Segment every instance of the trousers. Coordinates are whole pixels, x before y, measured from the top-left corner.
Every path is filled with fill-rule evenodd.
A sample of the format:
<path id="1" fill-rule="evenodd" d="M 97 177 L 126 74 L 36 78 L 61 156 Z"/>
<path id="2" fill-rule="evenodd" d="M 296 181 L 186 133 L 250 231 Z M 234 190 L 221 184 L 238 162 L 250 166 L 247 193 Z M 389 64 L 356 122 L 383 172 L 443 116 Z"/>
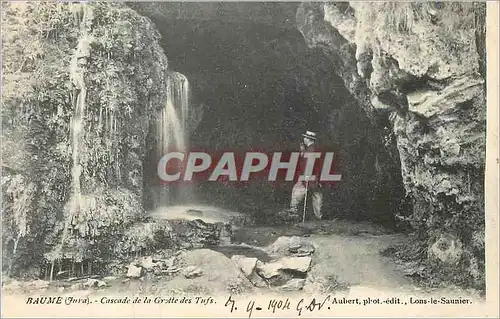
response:
<path id="1" fill-rule="evenodd" d="M 305 182 L 299 181 L 293 186 L 291 198 L 291 204 L 290 202 L 291 210 L 296 214 L 298 214 L 298 207 L 301 202 L 308 199 L 305 198 L 306 194 L 306 187 Z M 323 199 L 323 195 L 318 185 L 313 187 L 309 187 L 307 191 L 308 194 L 311 194 L 312 200 L 313 211 L 316 218 L 321 219 L 322 217 L 322 213 L 321 211 Z"/>

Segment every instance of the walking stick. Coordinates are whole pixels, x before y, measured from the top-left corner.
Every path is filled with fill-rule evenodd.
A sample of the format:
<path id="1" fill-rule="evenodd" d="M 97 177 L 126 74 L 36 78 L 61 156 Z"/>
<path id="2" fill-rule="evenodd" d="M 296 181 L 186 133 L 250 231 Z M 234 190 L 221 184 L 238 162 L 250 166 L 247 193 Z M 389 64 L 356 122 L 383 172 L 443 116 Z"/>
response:
<path id="1" fill-rule="evenodd" d="M 305 224 L 306 208 L 307 202 L 308 186 L 308 178 L 306 181 L 306 190 L 304 200 L 304 206 L 303 215 L 302 226 L 303 228 Z"/>

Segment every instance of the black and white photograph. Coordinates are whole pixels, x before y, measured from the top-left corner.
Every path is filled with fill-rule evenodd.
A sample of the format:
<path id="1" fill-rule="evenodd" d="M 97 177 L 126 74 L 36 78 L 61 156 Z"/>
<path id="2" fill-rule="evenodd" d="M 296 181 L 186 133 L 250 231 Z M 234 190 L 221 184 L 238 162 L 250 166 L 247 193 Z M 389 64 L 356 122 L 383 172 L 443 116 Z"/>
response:
<path id="1" fill-rule="evenodd" d="M 498 316 L 498 4 L 494 1 L 352 1 L 348 2 L 166 1 L 1 1 L 1 106 L 2 312 L 5 317 L 251 317 L 420 316 Z"/>

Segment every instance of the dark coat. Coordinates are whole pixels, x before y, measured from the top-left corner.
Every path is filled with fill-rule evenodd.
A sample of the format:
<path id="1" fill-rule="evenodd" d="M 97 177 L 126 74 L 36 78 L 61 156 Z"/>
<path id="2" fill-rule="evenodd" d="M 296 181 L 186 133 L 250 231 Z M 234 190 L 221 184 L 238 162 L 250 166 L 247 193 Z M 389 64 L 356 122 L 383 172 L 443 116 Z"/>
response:
<path id="1" fill-rule="evenodd" d="M 312 175 L 316 176 L 316 180 L 315 181 L 311 181 L 309 182 L 309 186 L 313 188 L 318 187 L 321 185 L 318 181 L 320 177 L 322 164 L 322 158 L 318 158 L 315 162 Z M 302 152 L 299 158 L 298 169 L 298 176 L 303 175 L 305 171 L 306 167 L 307 160 L 308 159 L 303 156 Z M 320 152 L 318 149 L 316 142 L 304 148 L 304 153 L 315 152 Z"/>

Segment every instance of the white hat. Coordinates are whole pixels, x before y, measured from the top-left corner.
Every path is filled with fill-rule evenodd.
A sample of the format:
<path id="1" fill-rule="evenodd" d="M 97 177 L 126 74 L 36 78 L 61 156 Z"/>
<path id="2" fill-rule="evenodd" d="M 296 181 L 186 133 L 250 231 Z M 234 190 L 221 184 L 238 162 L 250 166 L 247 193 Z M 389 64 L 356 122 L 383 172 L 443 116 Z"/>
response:
<path id="1" fill-rule="evenodd" d="M 302 134 L 302 136 L 310 139 L 315 140 L 317 139 L 316 135 L 317 134 L 311 131 L 306 131 L 306 133 L 304 134 Z"/>

